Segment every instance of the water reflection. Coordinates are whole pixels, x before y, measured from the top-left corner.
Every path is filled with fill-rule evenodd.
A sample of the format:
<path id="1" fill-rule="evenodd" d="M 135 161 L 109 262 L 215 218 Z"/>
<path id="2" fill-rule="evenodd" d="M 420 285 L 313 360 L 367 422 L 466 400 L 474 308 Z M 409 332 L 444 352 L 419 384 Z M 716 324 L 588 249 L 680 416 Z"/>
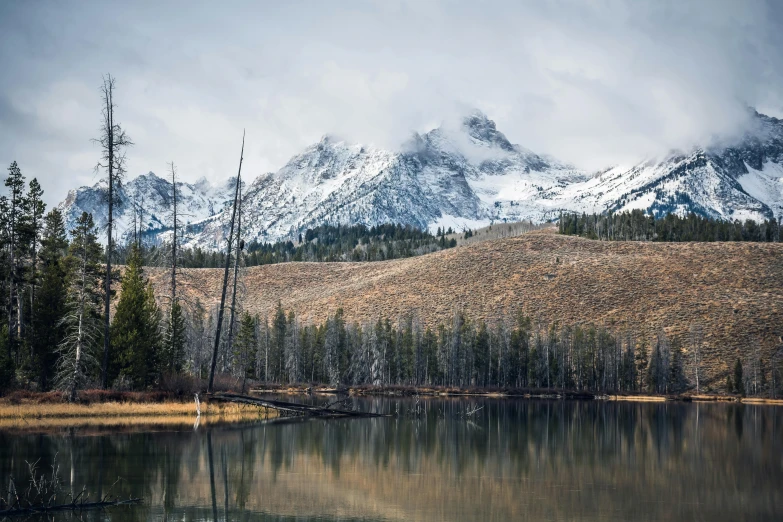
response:
<path id="1" fill-rule="evenodd" d="M 378 411 L 400 411 L 396 418 L 290 422 L 181 431 L 97 434 L 72 430 L 53 434 L 0 434 L 0 477 L 26 478 L 26 460 L 41 458 L 40 469 L 49 468 L 56 454 L 62 477 L 76 491 L 84 485 L 97 496 L 108 492 L 121 497 L 145 497 L 144 506 L 89 514 L 91 520 L 254 520 L 710 520 L 780 520 L 783 515 L 783 409 L 771 407 L 721 404 L 627 403 L 488 400 L 422 400 L 419 415 L 407 415 L 414 406 L 413 400 L 358 401 L 357 406 Z"/>

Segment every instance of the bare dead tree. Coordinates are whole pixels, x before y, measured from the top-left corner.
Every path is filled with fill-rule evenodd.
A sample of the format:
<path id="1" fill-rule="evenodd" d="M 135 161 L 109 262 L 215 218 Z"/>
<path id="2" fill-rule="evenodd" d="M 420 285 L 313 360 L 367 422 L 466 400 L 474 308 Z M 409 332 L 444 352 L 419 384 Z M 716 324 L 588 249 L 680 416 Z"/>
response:
<path id="1" fill-rule="evenodd" d="M 703 342 L 703 330 L 701 324 L 693 324 L 690 328 L 691 343 L 693 354 L 694 375 L 695 377 L 696 393 L 700 394 L 700 373 L 702 356 L 701 354 L 701 350 Z"/>
<path id="2" fill-rule="evenodd" d="M 177 204 L 176 172 L 173 160 L 170 164 L 171 177 L 172 181 L 172 206 L 173 210 L 172 225 L 173 230 L 171 246 L 171 302 L 172 308 L 176 301 L 176 288 L 177 260 L 178 223 Z"/>
<path id="3" fill-rule="evenodd" d="M 233 278 L 232 299 L 230 309 L 230 316 L 228 334 L 227 351 L 227 355 L 231 353 L 234 334 L 234 330 L 236 311 L 237 282 L 241 252 L 244 245 L 241 239 L 241 219 L 242 215 L 241 204 L 242 200 L 241 191 L 241 182 L 238 189 L 239 195 L 237 202 L 238 207 L 237 218 L 236 248 L 234 260 Z"/>
<path id="4" fill-rule="evenodd" d="M 144 223 L 144 199 L 143 194 L 140 199 L 140 203 L 138 207 L 138 220 L 139 218 L 138 231 L 137 245 L 142 255 L 142 260 L 144 257 L 143 243 Z"/>
<path id="5" fill-rule="evenodd" d="M 103 359 L 101 369 L 101 383 L 103 388 L 107 388 L 109 352 L 111 344 L 110 337 L 110 307 L 112 278 L 111 269 L 111 257 L 114 249 L 113 226 L 113 218 L 114 206 L 117 195 L 116 191 L 121 185 L 125 170 L 125 157 L 124 148 L 133 144 L 120 125 L 116 122 L 114 113 L 116 106 L 113 99 L 115 84 L 115 78 L 108 74 L 103 79 L 103 83 L 100 89 L 103 106 L 100 137 L 93 141 L 100 145 L 102 154 L 101 159 L 96 166 L 96 171 L 105 170 L 106 174 L 108 208 L 107 229 L 106 265 L 104 311 L 104 342 Z"/>
<path id="6" fill-rule="evenodd" d="M 94 345 L 99 332 L 98 311 L 101 299 L 98 292 L 100 247 L 97 243 L 91 214 L 83 213 L 77 222 L 68 260 L 72 267 L 72 275 L 68 289 L 67 312 L 62 321 L 66 334 L 58 348 L 60 355 L 56 379 L 58 388 L 68 392 L 68 397 L 71 402 L 75 400 L 78 387 L 84 383 L 92 368 L 97 367 L 97 361 L 92 354 L 90 347 Z"/>
<path id="7" fill-rule="evenodd" d="M 138 230 L 137 226 L 138 216 L 138 208 L 135 195 L 132 200 L 133 210 L 133 242 L 136 243 L 138 242 Z"/>
<path id="8" fill-rule="evenodd" d="M 216 327 L 215 339 L 211 364 L 208 388 L 208 393 L 212 393 L 213 390 L 214 376 L 221 336 L 221 330 L 223 318 L 231 257 L 232 243 L 234 232 L 234 225 L 237 212 L 239 191 L 241 179 L 241 169 L 243 158 L 245 135 L 243 130 L 242 145 L 234 198 L 232 214 L 229 234 L 227 240 L 227 251 L 221 298 Z"/>
<path id="9" fill-rule="evenodd" d="M 782 343 L 771 356 L 771 398 L 776 399 L 776 381 L 775 377 L 776 369 L 776 359 L 783 355 L 783 345 Z M 783 343 L 783 336 L 779 336 L 779 342 Z"/>

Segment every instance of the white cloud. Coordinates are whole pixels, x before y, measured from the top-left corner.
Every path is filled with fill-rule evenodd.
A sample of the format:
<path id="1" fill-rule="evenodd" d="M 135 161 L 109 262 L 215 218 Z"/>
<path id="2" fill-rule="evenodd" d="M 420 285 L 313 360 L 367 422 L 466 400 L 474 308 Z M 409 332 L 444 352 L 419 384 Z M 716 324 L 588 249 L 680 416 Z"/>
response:
<path id="1" fill-rule="evenodd" d="M 96 179 L 90 169 L 99 152 L 89 140 L 96 135 L 100 117 L 99 86 L 103 72 L 117 76 L 118 117 L 136 144 L 128 152 L 129 172 L 161 171 L 174 159 L 183 178 L 220 180 L 235 173 L 242 128 L 247 128 L 246 171 L 251 177 L 280 167 L 289 157 L 327 133 L 390 147 L 400 144 L 414 131 L 423 131 L 475 106 L 487 113 L 511 141 L 586 168 L 599 168 L 735 132 L 744 124 L 746 104 L 783 116 L 783 62 L 782 9 L 776 1 L 560 1 L 432 2 L 367 2 L 339 4 L 314 2 L 202 4 L 81 2 L 77 8 L 53 3 L 3 3 L 0 7 L 0 59 L 6 79 L 0 89 L 0 163 L 18 160 L 26 175 L 42 179 L 50 205 L 62 198 L 67 188 Z"/>

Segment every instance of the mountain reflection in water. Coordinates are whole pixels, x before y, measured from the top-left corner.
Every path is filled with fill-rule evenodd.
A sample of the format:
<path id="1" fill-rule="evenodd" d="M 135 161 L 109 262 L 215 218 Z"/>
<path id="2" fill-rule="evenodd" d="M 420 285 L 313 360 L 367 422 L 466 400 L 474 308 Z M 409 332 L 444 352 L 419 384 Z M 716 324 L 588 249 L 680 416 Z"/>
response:
<path id="1" fill-rule="evenodd" d="M 281 422 L 177 431 L 109 432 L 66 430 L 52 434 L 0 433 L 0 476 L 4 493 L 10 476 L 19 484 L 28 480 L 27 462 L 40 458 L 39 469 L 48 471 L 56 454 L 62 480 L 77 493 L 84 484 L 94 497 L 106 493 L 119 476 L 110 493 L 120 497 L 144 497 L 144 505 L 83 514 L 85 520 L 460 520 L 469 521 L 546 520 L 783 520 L 783 409 L 777 407 L 724 404 L 574 402 L 501 399 L 430 399 L 419 402 L 420 413 L 413 415 L 413 399 L 356 399 L 357 408 L 400 413 L 394 418 Z"/>

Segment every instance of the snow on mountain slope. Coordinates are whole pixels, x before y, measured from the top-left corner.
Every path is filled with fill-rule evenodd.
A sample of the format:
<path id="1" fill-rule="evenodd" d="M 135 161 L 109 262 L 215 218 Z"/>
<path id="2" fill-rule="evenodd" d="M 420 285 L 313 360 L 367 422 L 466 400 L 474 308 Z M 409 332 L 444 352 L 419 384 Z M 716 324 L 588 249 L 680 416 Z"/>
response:
<path id="1" fill-rule="evenodd" d="M 125 183 L 117 189 L 117 200 L 114 211 L 118 236 L 125 238 L 132 233 L 134 219 L 143 220 L 143 227 L 147 235 L 154 235 L 167 230 L 170 225 L 172 205 L 172 183 L 150 172 Z M 177 182 L 178 198 L 178 213 L 183 224 L 202 220 L 220 213 L 233 200 L 234 178 L 219 186 L 212 186 L 206 179 L 202 179 L 193 184 Z M 101 182 L 92 186 L 70 190 L 65 200 L 57 206 L 65 216 L 66 229 L 70 230 L 75 226 L 75 222 L 82 212 L 92 213 L 96 224 L 102 232 L 108 220 L 107 191 Z"/>
<path id="2" fill-rule="evenodd" d="M 766 219 L 783 215 L 783 199 L 781 173 L 783 162 L 783 121 L 754 113 L 751 128 L 738 140 L 728 145 L 697 148 L 689 153 L 676 152 L 661 161 L 646 161 L 628 169 L 616 168 L 605 171 L 586 182 L 573 184 L 555 197 L 564 207 L 572 206 L 575 210 L 582 206 L 600 211 L 607 209 L 615 211 L 641 209 L 661 215 L 669 212 L 680 213 L 693 212 L 720 219 Z"/>
<path id="3" fill-rule="evenodd" d="M 771 209 L 775 216 L 779 216 L 783 215 L 783 164 L 767 161 L 763 163 L 762 168 L 758 170 L 746 164 L 747 174 L 742 175 L 737 179 L 743 189 L 748 195 L 765 204 Z"/>
<path id="4" fill-rule="evenodd" d="M 470 225 L 487 224 L 497 219 L 522 217 L 540 220 L 543 214 L 534 200 L 539 194 L 588 178 L 579 171 L 511 144 L 484 114 L 474 113 L 464 119 L 462 128 L 452 130 L 438 128 L 422 135 L 415 134 L 397 153 L 347 142 L 328 136 L 293 158 L 278 172 L 262 175 L 252 183 L 243 199 L 245 227 L 249 239 L 263 242 L 295 237 L 301 230 L 323 224 L 361 224 L 372 225 L 391 222 L 435 229 L 437 222 Z M 228 220 L 223 216 L 209 221 L 190 244 L 214 249 L 226 232 Z M 502 205 L 504 201 L 524 204 Z"/>
<path id="5" fill-rule="evenodd" d="M 416 134 L 397 151 L 348 142 L 328 135 L 293 158 L 277 172 L 263 174 L 243 188 L 243 236 L 249 241 L 269 242 L 296 237 L 302 230 L 323 224 L 363 224 L 402 223 L 435 231 L 436 227 L 474 228 L 496 222 L 526 220 L 541 222 L 557 218 L 562 211 L 595 212 L 641 209 L 658 214 L 693 212 L 725 219 L 760 219 L 783 215 L 783 121 L 753 113 L 753 127 L 732 143 L 670 154 L 661 160 L 646 160 L 636 165 L 611 167 L 592 175 L 510 143 L 491 120 L 478 111 L 465 117 L 458 128 L 440 127 L 423 134 Z M 215 189 L 203 180 L 193 184 L 180 184 L 181 205 L 190 215 L 185 244 L 210 249 L 223 248 L 229 222 L 232 180 Z M 123 190 L 120 222 L 126 233 L 132 218 L 132 201 L 144 198 L 146 228 L 154 230 L 158 237 L 165 237 L 171 184 L 151 173 L 129 182 Z M 72 191 L 61 205 L 70 221 L 83 209 L 95 213 L 99 224 L 105 223 L 106 208 L 97 186 Z"/>

